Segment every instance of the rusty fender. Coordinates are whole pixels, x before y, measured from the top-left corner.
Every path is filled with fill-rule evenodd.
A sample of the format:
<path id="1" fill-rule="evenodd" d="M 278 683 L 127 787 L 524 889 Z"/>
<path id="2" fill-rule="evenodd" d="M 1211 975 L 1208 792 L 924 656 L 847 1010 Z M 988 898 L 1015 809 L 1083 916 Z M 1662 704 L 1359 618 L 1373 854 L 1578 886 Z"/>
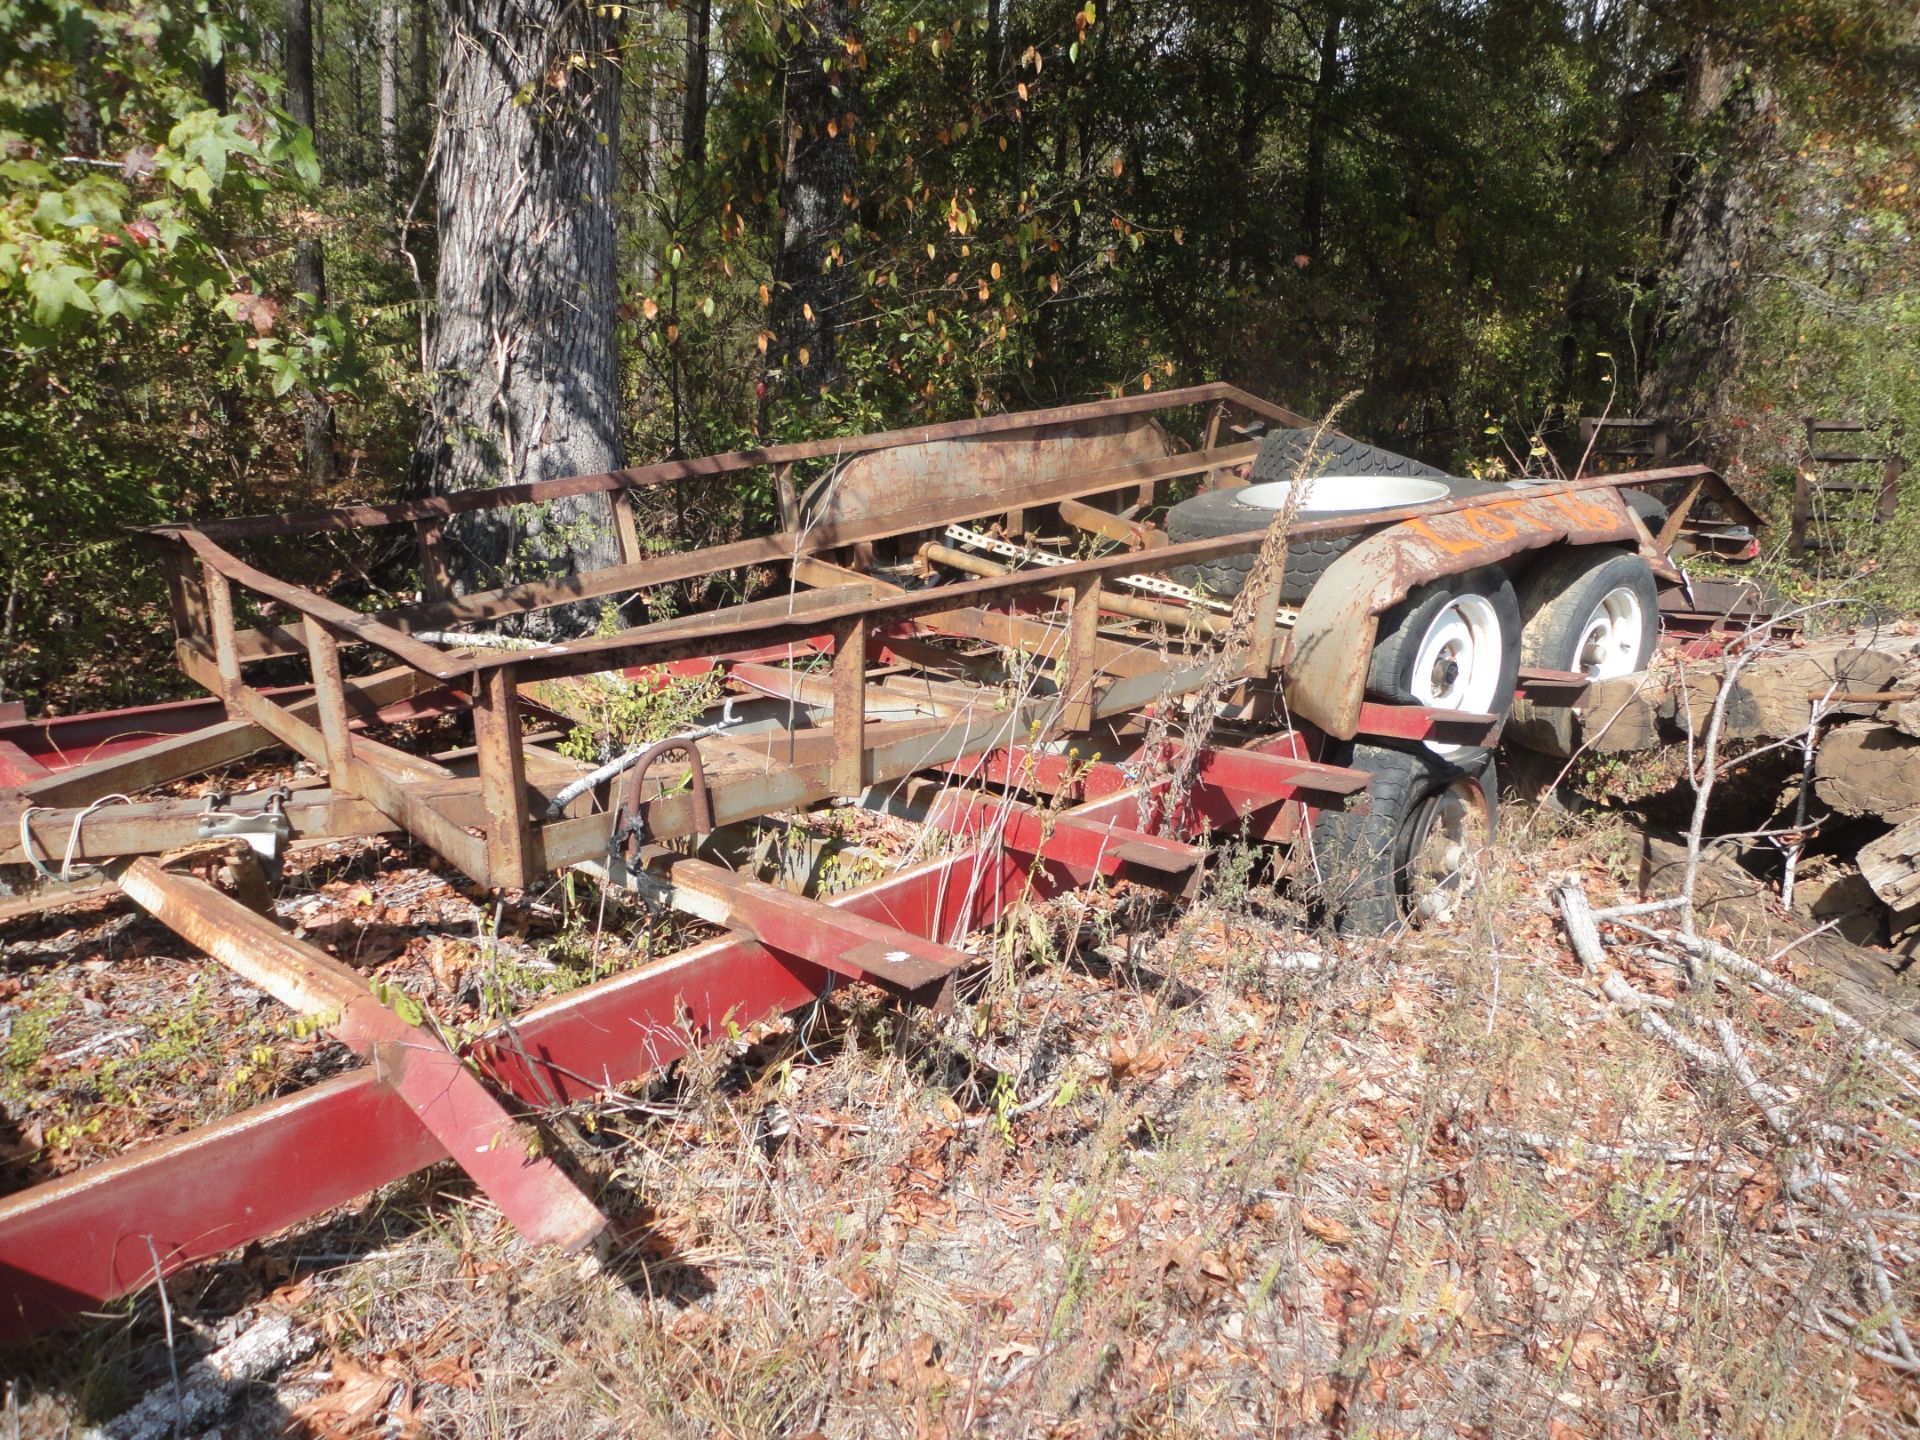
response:
<path id="1" fill-rule="evenodd" d="M 1564 542 L 1579 545 L 1626 544 L 1647 551 L 1645 535 L 1614 487 L 1573 491 L 1557 487 L 1513 493 L 1469 508 L 1402 521 L 1367 537 L 1337 559 L 1307 594 L 1294 627 L 1284 673 L 1285 694 L 1292 713 L 1339 739 L 1352 739 L 1357 732 L 1367 670 L 1376 639 L 1379 616 L 1424 583 L 1497 563 L 1522 552 Z"/>

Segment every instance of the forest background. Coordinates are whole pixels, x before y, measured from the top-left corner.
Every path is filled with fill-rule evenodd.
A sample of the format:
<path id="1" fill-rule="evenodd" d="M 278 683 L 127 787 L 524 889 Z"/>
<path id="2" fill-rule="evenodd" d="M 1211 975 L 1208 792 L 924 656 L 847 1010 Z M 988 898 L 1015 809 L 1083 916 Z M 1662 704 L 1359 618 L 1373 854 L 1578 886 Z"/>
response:
<path id="1" fill-rule="evenodd" d="M 1358 390 L 1342 428 L 1464 473 L 1579 464 L 1579 414 L 1672 414 L 1764 511 L 1781 512 L 1806 414 L 1920 424 L 1920 18 L 1899 0 L 878 0 L 170 0 L 0 0 L 0 698 L 56 711 L 175 695 L 162 577 L 128 527 L 618 468 L 621 464 L 1225 379 L 1313 413 Z M 512 533 L 465 535 L 462 568 L 474 580 L 590 561 L 594 541 L 560 516 L 520 516 Z M 1898 523 L 1861 539 L 1845 583 L 1896 607 L 1920 598 L 1920 532 L 1911 495 Z M 654 519 L 657 544 L 718 541 L 767 516 L 770 496 L 753 487 L 686 496 Z M 391 603 L 409 578 L 377 557 L 340 553 L 312 576 L 370 604 Z"/>

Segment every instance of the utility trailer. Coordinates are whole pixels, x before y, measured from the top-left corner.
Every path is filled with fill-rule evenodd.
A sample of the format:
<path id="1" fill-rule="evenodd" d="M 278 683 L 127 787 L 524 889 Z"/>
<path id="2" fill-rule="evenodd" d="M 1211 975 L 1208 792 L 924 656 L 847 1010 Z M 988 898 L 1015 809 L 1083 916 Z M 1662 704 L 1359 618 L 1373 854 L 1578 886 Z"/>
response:
<path id="1" fill-rule="evenodd" d="M 1712 470 L 1690 465 L 1544 485 L 1497 486 L 1433 475 L 1231 386 L 1217 385 L 903 431 L 777 447 L 410 502 L 168 526 L 147 532 L 167 561 L 179 665 L 221 703 L 224 720 L 73 764 L 0 725 L 0 865 L 32 868 L 57 887 L 111 884 L 215 959 L 348 1043 L 366 1062 L 350 1073 L 0 1201 L 0 1336 L 31 1331 L 284 1228 L 450 1156 L 529 1239 L 578 1248 L 605 1231 L 602 1213 L 531 1135 L 539 1113 L 645 1077 L 726 1030 L 807 1004 L 844 977 L 938 1006 L 973 959 L 965 944 L 1019 901 L 1120 879 L 1188 895 L 1218 834 L 1282 845 L 1343 927 L 1366 932 L 1445 914 L 1494 815 L 1493 748 L 1507 723 L 1550 732 L 1590 679 L 1643 668 L 1663 616 L 1702 623 L 1667 549 L 1698 498 L 1739 505 Z M 202 841 L 242 845 L 270 865 L 301 840 L 407 834 L 480 886 L 517 893 L 577 866 L 723 927 L 727 935 L 540 1005 L 460 1051 L 355 971 L 163 858 Z M 715 862 L 721 838 L 769 818 L 846 804 L 891 808 L 944 835 L 934 857 L 832 897 Z M 446 552 L 473 513 L 556 503 L 605 509 L 619 563 L 553 580 L 456 594 Z M 369 613 L 277 576 L 258 555 L 354 533 L 400 535 L 417 550 L 419 600 Z M 584 685 L 641 693 L 704 676 L 721 696 L 698 724 L 591 765 L 552 746 Z M 674 554 L 650 551 L 638 518 L 664 486 L 698 494 L 741 480 L 769 487 L 779 519 L 770 533 Z M 554 644 L 506 636 L 533 613 L 747 574 L 760 586 L 745 602 Z M 282 747 L 314 772 L 292 785 L 193 803 L 150 792 Z M 464 742 L 429 754 L 397 742 L 435 716 Z M 1631 498 L 1650 485 L 1685 490 L 1670 512 Z M 0 904 L 0 916 L 46 902 L 45 891 Z"/>

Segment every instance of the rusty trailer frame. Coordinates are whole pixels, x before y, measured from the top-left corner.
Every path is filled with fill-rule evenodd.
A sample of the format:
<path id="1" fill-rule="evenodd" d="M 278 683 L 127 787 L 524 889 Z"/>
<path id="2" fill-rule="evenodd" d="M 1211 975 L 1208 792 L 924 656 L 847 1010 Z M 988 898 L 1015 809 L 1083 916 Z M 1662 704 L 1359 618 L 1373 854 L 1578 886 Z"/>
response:
<path id="1" fill-rule="evenodd" d="M 1293 615 L 1281 607 L 1272 576 L 1227 617 L 1142 578 L 1259 547 L 1257 532 L 1173 545 L 1149 520 L 1165 485 L 1230 483 L 1260 442 L 1225 438 L 1235 411 L 1256 424 L 1305 426 L 1303 417 L 1225 384 L 687 461 L 430 499 L 166 527 L 148 533 L 167 559 L 179 665 L 223 707 L 218 723 L 63 768 L 0 750 L 0 863 L 97 864 L 139 905 L 286 1005 L 314 1017 L 363 1056 L 360 1070 L 0 1201 L 0 1339 L 45 1327 L 451 1157 L 529 1238 L 577 1248 L 605 1229 L 593 1201 L 523 1133 L 530 1115 L 649 1075 L 727 1028 L 802 1006 L 845 976 L 938 1004 L 970 961 L 965 942 L 1019 901 L 1119 877 L 1186 894 L 1200 873 L 1210 832 L 1291 841 L 1313 806 L 1363 804 L 1368 775 L 1330 760 L 1356 736 L 1492 744 L 1500 719 L 1380 704 L 1363 693 L 1377 618 L 1417 585 L 1567 543 L 1633 545 L 1670 582 L 1682 579 L 1618 493 L 1622 485 L 1685 483 L 1689 499 L 1729 492 L 1704 466 L 1671 467 L 1294 523 L 1292 537 L 1357 537 Z M 109 792 L 138 793 L 284 746 L 320 772 L 287 794 L 234 797 L 220 811 L 242 829 L 270 813 L 294 840 L 405 832 L 482 886 L 519 891 L 573 865 L 656 892 L 729 935 L 535 1008 L 460 1054 L 374 997 L 366 979 L 215 889 L 152 859 L 208 833 L 195 805 L 162 799 L 100 807 Z M 921 787 L 920 818 L 955 837 L 949 853 L 830 900 L 796 895 L 674 848 L 713 830 L 910 783 Z M 717 670 L 738 699 L 777 709 L 756 728 L 672 741 L 623 775 L 602 775 L 538 742 L 568 684 L 612 673 L 631 685 Z M 467 512 L 605 495 L 621 548 L 620 564 L 549 582 L 455 595 L 445 557 L 448 524 Z M 489 649 L 425 636 L 748 567 L 785 571 L 785 594 L 537 649 Z M 370 615 L 278 578 L 233 552 L 240 545 L 380 527 L 412 529 L 424 599 Z M 634 499 L 652 488 L 770 470 L 781 522 L 777 534 L 651 557 L 642 542 Z M 937 570 L 944 527 L 986 520 L 1002 535 L 1077 539 L 1081 552 L 1039 569 L 972 564 L 953 582 L 913 589 L 909 569 Z M 1223 676 L 1237 722 L 1194 757 L 1190 782 L 1169 794 L 1166 745 L 1144 722 Z M 470 711 L 474 745 L 440 756 L 413 754 L 376 734 L 398 721 Z M 1182 451 L 1155 416 L 1197 405 L 1206 417 L 1202 444 Z M 1543 702 L 1572 703 L 1581 677 L 1535 672 L 1521 683 Z M 269 689 L 248 672 L 305 658 L 306 684 Z M 795 467 L 821 461 L 833 470 L 803 495 Z M 1073 739 L 1109 760 L 1069 759 Z M 997 683 L 1010 662 L 1025 683 Z"/>

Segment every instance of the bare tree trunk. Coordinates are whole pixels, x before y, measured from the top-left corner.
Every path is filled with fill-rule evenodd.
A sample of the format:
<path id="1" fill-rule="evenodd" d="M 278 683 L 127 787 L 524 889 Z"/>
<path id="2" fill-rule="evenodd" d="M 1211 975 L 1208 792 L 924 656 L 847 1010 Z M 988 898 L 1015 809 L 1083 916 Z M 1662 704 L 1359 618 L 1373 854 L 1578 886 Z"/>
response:
<path id="1" fill-rule="evenodd" d="M 218 61 L 202 61 L 199 67 L 200 88 L 203 100 L 209 107 L 224 115 L 230 110 L 231 102 L 227 64 L 224 54 Z"/>
<path id="2" fill-rule="evenodd" d="M 434 102 L 434 77 L 430 59 L 431 7 L 427 0 L 413 0 L 410 26 L 411 68 L 410 82 L 413 103 L 423 117 Z"/>
<path id="3" fill-rule="evenodd" d="M 378 118 L 382 181 L 390 193 L 397 191 L 400 181 L 399 101 L 399 0 L 379 0 L 377 35 L 379 58 Z"/>
<path id="4" fill-rule="evenodd" d="M 812 392 L 836 383 L 843 376 L 835 341 L 853 274 L 848 255 L 832 258 L 832 247 L 848 216 L 847 199 L 858 179 L 859 71 L 844 42 L 852 37 L 852 0 L 808 0 L 794 24 L 799 36 L 785 73 L 785 155 L 780 194 L 784 217 L 781 244 L 774 266 L 775 283 L 770 319 L 775 341 L 769 352 L 792 393 Z"/>
<path id="5" fill-rule="evenodd" d="M 1319 258 L 1323 240 L 1327 141 L 1333 120 L 1335 92 L 1340 81 L 1339 43 L 1344 14 L 1339 4 L 1328 9 L 1318 49 L 1318 69 L 1309 123 L 1307 146 L 1305 188 L 1302 206 L 1302 251 L 1315 260 Z"/>
<path id="6" fill-rule="evenodd" d="M 690 165 L 699 165 L 705 161 L 707 119 L 709 104 L 709 43 L 711 19 L 711 0 L 689 0 L 687 7 L 687 42 L 681 150 L 683 161 Z"/>
<path id="7" fill-rule="evenodd" d="M 288 112 L 294 121 L 312 131 L 316 129 L 314 66 L 314 6 L 311 0 L 289 0 L 287 11 L 286 59 Z M 300 395 L 305 473 L 314 486 L 324 485 L 332 476 L 334 423 L 332 410 L 323 395 L 304 389 Z M 324 307 L 327 297 L 323 247 L 318 237 L 308 235 L 297 242 L 293 270 L 294 292 L 310 297 L 310 311 L 316 313 Z"/>
<path id="8" fill-rule="evenodd" d="M 623 464 L 615 326 L 616 235 L 613 208 L 620 98 L 613 49 L 617 22 L 599 9 L 564 0 L 449 0 L 443 58 L 446 113 L 435 177 L 440 220 L 437 313 L 431 347 L 437 394 L 419 440 L 417 460 L 427 486 L 440 492 L 609 471 Z M 464 587 L 557 575 L 612 562 L 618 551 L 607 499 L 597 494 L 553 502 L 515 532 L 507 513 L 471 516 L 455 532 L 451 566 Z M 583 617 L 557 616 L 559 628 L 574 628 Z"/>
<path id="9" fill-rule="evenodd" d="M 1675 194 L 1663 263 L 1662 302 L 1653 324 L 1650 346 L 1652 364 L 1640 384 L 1640 413 L 1685 413 L 1711 403 L 1732 372 L 1738 358 L 1747 272 L 1767 216 L 1758 164 L 1777 127 L 1772 94 L 1745 58 L 1704 35 L 1687 58 L 1685 109 L 1693 150 L 1676 163 Z"/>

